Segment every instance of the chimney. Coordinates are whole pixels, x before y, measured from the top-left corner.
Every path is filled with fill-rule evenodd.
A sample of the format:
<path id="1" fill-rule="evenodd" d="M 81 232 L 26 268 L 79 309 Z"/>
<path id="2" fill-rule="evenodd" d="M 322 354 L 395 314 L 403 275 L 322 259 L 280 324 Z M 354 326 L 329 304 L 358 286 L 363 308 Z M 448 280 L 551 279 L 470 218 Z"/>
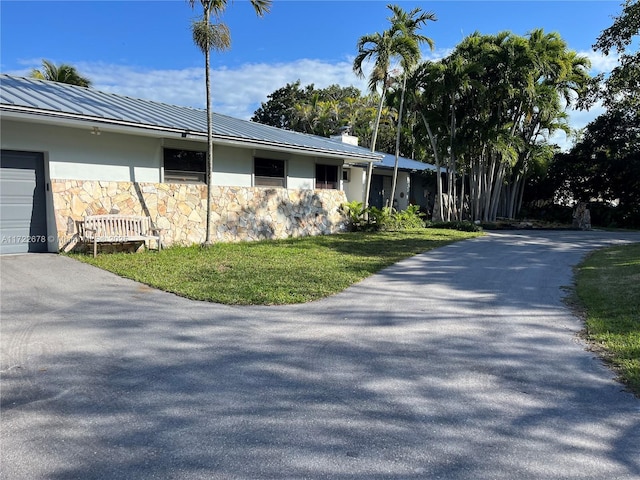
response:
<path id="1" fill-rule="evenodd" d="M 350 144 L 358 147 L 359 141 L 358 137 L 350 135 L 351 130 L 351 126 L 347 125 L 339 128 L 337 135 L 330 136 L 330 139 L 343 143 Z"/>

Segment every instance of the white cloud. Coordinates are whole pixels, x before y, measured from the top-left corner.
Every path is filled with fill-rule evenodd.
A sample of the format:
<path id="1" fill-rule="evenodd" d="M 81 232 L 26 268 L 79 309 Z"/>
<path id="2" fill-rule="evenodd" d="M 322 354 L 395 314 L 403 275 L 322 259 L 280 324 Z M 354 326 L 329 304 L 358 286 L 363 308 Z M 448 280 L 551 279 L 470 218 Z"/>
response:
<path id="1" fill-rule="evenodd" d="M 610 73 L 618 64 L 619 60 L 619 56 L 616 54 L 604 55 L 603 53 L 591 51 L 582 51 L 578 52 L 579 55 L 587 57 L 591 62 L 591 74 L 595 75 L 601 73 Z"/>
<path id="2" fill-rule="evenodd" d="M 262 63 L 241 65 L 237 68 L 225 68 L 213 70 L 211 79 L 214 111 L 238 118 L 249 119 L 262 102 L 266 101 L 269 94 L 289 83 L 300 80 L 302 85 L 314 84 L 316 88 L 323 88 L 333 84 L 344 86 L 352 85 L 364 91 L 366 87 L 366 79 L 359 79 L 353 74 L 351 62 L 329 63 L 312 59 L 302 59 L 294 62 L 271 64 Z M 149 70 L 137 67 L 91 63 L 77 63 L 78 70 L 93 81 L 93 87 L 100 90 L 177 105 L 205 108 L 206 100 L 205 92 L 204 69 L 194 68 L 179 70 Z M 26 74 L 26 72 L 14 72 L 14 74 Z"/>
<path id="3" fill-rule="evenodd" d="M 312 84 L 317 88 L 324 88 L 334 84 L 344 87 L 353 85 L 364 93 L 367 89 L 367 69 L 365 65 L 365 79 L 360 79 L 352 71 L 353 58 L 348 58 L 343 61 L 335 63 L 314 59 L 301 59 L 286 63 L 254 63 L 241 65 L 236 68 L 220 68 L 212 71 L 213 111 L 243 119 L 249 119 L 262 102 L 267 101 L 267 96 L 287 84 L 300 80 L 302 86 Z M 178 70 L 153 70 L 129 66 L 87 62 L 76 64 L 79 71 L 93 81 L 94 88 L 114 93 L 178 105 L 205 108 L 204 68 L 193 68 Z M 447 55 L 450 50 L 440 50 L 429 53 L 424 57 L 435 61 Z M 15 74 L 28 74 L 28 69 L 23 72 Z"/>
<path id="4" fill-rule="evenodd" d="M 240 118 L 249 118 L 262 102 L 266 101 L 269 94 L 289 83 L 300 80 L 302 87 L 312 83 L 317 88 L 323 88 L 335 84 L 345 87 L 353 85 L 363 91 L 366 87 L 366 80 L 358 79 L 352 71 L 352 64 L 346 61 L 334 64 L 312 59 L 303 59 L 288 63 L 266 64 L 245 64 L 236 69 L 225 69 L 213 71 L 214 97 L 214 110 L 221 113 L 225 113 Z"/>
<path id="5" fill-rule="evenodd" d="M 212 91 L 214 111 L 241 119 L 249 119 L 262 102 L 267 101 L 267 96 L 287 84 L 300 80 L 302 85 L 314 84 L 315 88 L 324 88 L 336 83 L 342 87 L 354 86 L 364 92 L 367 87 L 367 79 L 358 79 L 352 70 L 352 59 L 334 63 L 313 59 L 301 59 L 293 62 L 269 64 L 265 63 L 245 64 L 235 68 L 224 68 L 212 70 Z M 200 68 L 156 70 L 124 65 L 86 62 L 79 62 L 74 65 L 82 74 L 92 80 L 94 89 L 172 104 L 197 108 L 205 108 L 206 102 L 204 68 Z M 41 61 L 37 59 L 30 62 L 24 62 L 25 68 L 5 72 L 12 75 L 27 76 L 32 68 L 38 68 Z"/>

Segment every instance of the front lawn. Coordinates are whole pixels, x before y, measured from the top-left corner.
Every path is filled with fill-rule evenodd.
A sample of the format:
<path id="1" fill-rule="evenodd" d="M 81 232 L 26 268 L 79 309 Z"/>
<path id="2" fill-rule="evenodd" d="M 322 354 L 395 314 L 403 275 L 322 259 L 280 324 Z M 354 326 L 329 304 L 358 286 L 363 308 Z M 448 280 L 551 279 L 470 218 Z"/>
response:
<path id="1" fill-rule="evenodd" d="M 198 246 L 169 248 L 160 252 L 150 251 L 134 254 L 100 254 L 95 260 L 91 255 L 73 254 L 74 258 L 148 285 L 192 299 L 239 305 L 259 304 L 264 305 L 302 303 L 319 299 L 339 292 L 351 285 L 402 259 L 452 242 L 475 237 L 482 234 L 443 229 L 419 229 L 399 232 L 353 233 L 272 241 L 215 244 L 207 248 Z"/>
<path id="2" fill-rule="evenodd" d="M 594 343 L 619 374 L 621 380 L 636 394 L 640 396 L 640 243 L 624 246 L 618 246 L 598 251 L 591 255 L 578 267 L 576 292 L 581 306 L 586 311 L 586 333 L 589 340 Z"/>

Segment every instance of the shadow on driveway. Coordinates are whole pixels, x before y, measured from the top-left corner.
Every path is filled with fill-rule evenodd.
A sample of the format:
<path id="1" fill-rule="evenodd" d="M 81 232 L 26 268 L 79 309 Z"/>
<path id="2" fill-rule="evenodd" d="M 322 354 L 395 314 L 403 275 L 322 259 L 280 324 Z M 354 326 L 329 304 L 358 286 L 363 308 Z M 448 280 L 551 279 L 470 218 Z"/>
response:
<path id="1" fill-rule="evenodd" d="M 562 303 L 562 287 L 571 285 L 571 270 L 590 250 L 621 241 L 640 241 L 640 234 L 617 235 L 593 232 L 509 232 L 457 243 L 405 260 L 331 298 L 303 305 L 275 307 L 232 307 L 191 301 L 128 281 L 65 257 L 44 254 L 0 258 L 1 275 L 2 477 L 16 479 L 154 479 L 428 479 L 601 478 L 634 479 L 640 477 L 640 400 L 623 391 L 607 369 L 585 349 L 576 334 L 583 326 Z"/>

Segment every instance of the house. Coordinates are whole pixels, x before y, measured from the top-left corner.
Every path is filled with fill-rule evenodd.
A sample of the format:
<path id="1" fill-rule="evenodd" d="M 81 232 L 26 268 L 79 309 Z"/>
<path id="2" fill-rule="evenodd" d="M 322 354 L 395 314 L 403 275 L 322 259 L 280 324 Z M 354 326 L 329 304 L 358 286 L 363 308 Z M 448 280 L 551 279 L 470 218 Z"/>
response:
<path id="1" fill-rule="evenodd" d="M 145 215 L 150 217 L 155 227 L 163 229 L 163 242 L 168 245 L 205 242 L 207 193 L 205 182 L 206 158 L 206 111 L 122 96 L 88 88 L 0 74 L 0 230 L 1 236 L 0 253 L 39 251 L 53 252 L 72 247 L 77 240 L 77 224 L 85 215 L 111 213 Z M 214 114 L 214 154 L 211 196 L 212 237 L 214 241 L 238 241 L 333 233 L 344 229 L 346 220 L 340 206 L 348 200 L 345 191 L 345 165 L 364 165 L 382 160 L 381 155 L 353 145 Z"/>

